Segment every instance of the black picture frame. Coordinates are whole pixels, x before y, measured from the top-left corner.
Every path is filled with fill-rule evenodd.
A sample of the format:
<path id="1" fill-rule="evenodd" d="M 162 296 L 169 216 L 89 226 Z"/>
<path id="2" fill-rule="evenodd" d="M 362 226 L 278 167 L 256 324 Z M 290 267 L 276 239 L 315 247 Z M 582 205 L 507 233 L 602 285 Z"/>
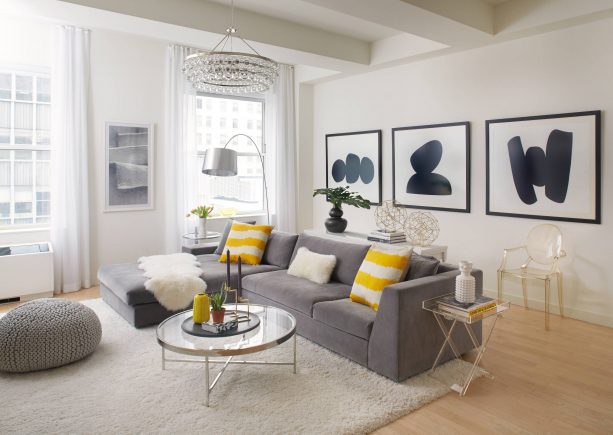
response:
<path id="1" fill-rule="evenodd" d="M 365 131 L 334 133 L 325 135 L 326 156 L 326 188 L 342 186 L 349 186 L 351 190 L 356 192 L 369 201 L 371 205 L 382 205 L 382 130 L 367 130 Z M 374 186 L 369 186 L 366 190 L 366 184 L 362 182 L 361 178 L 354 182 L 347 182 L 345 176 L 342 181 L 338 181 L 331 179 L 332 165 L 344 154 L 350 150 L 352 154 L 360 152 L 361 163 L 365 157 L 371 159 L 375 157 L 376 161 L 372 163 L 374 172 L 372 181 L 377 184 Z M 359 151 L 349 147 L 346 140 L 354 136 L 358 144 L 362 138 L 362 144 L 357 145 L 365 148 Z M 365 149 L 372 146 L 371 150 Z"/>
<path id="2" fill-rule="evenodd" d="M 471 164 L 470 121 L 457 122 L 392 128 L 392 193 L 394 202 L 401 207 L 441 211 L 467 213 L 471 213 Z M 440 134 L 443 129 L 456 128 L 463 127 L 464 132 L 457 132 L 455 140 L 462 140 L 464 143 L 461 149 L 465 159 L 465 164 L 460 171 L 465 174 L 458 174 L 457 179 L 453 180 L 456 185 L 460 182 L 460 193 L 452 200 L 462 204 L 458 206 L 450 206 L 445 204 L 449 199 L 442 196 L 426 194 L 422 195 L 413 195 L 411 203 L 407 202 L 406 194 L 400 189 L 399 184 L 406 185 L 406 181 L 400 182 L 398 175 L 400 146 L 399 133 L 425 130 L 429 133 L 438 130 Z M 416 173 L 413 167 L 411 168 L 406 174 Z M 423 197 L 423 202 L 417 202 L 419 197 Z M 443 154 L 446 148 L 443 145 Z M 407 167 L 410 167 L 410 163 L 407 163 Z"/>
<path id="3" fill-rule="evenodd" d="M 486 215 L 596 224 L 601 224 L 601 110 L 486 120 Z M 539 154 L 538 161 L 543 163 L 530 163 L 529 169 L 522 173 L 531 180 L 542 175 L 536 173 L 537 169 L 547 164 L 547 155 L 550 151 L 550 143 L 553 151 L 556 145 L 568 151 L 563 158 L 556 154 L 556 160 L 546 167 L 562 168 L 562 181 L 557 183 L 561 192 L 556 199 L 550 199 L 555 195 L 538 191 L 534 186 L 549 188 L 548 183 L 552 180 L 557 181 L 552 174 L 538 184 L 525 181 L 534 194 L 529 200 L 536 200 L 531 204 L 526 203 L 524 190 L 518 188 L 516 179 L 521 180 L 510 156 L 514 144 L 520 152 L 520 160 L 514 157 L 515 161 L 528 160 L 526 154 L 532 148 L 539 148 L 544 151 L 533 150 Z M 512 195 L 505 200 L 515 204 L 502 207 L 497 204 L 499 195 L 510 189 L 499 187 L 514 184 L 514 192 L 519 201 Z M 574 202 L 586 202 L 585 188 L 593 189 L 593 195 L 589 196 L 590 204 L 581 212 L 572 211 L 579 206 Z M 589 153 L 586 164 L 584 153 L 577 159 L 578 149 Z M 542 208 L 548 207 L 547 212 L 537 212 L 534 203 Z M 557 136 L 551 137 L 556 133 L 568 139 L 555 141 Z M 502 157 L 505 153 L 500 148 L 506 145 L 506 163 Z M 500 126 L 510 126 L 508 130 L 501 133 Z M 525 204 L 517 207 L 516 202 L 522 202 Z M 540 141 L 532 140 L 537 136 L 541 137 Z M 501 163 L 506 170 L 499 170 Z M 584 180 L 585 170 L 589 178 Z M 563 208 L 568 199 L 569 205 Z M 549 131 L 546 140 L 544 134 Z"/>

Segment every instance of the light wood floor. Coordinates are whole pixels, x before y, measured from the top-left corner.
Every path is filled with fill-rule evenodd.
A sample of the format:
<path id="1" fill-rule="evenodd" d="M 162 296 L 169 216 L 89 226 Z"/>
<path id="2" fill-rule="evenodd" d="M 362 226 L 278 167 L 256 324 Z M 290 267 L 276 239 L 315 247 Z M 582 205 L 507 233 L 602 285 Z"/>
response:
<path id="1" fill-rule="evenodd" d="M 378 430 L 377 435 L 406 434 L 461 434 L 489 433 L 554 434 L 613 434 L 613 329 L 551 315 L 551 331 L 544 331 L 543 313 L 514 306 L 498 322 L 482 365 L 495 375 L 495 380 L 484 378 L 474 381 L 465 397 L 460 397 L 454 392 Z M 95 287 L 60 296 L 74 300 L 83 300 L 99 297 L 99 289 Z M 19 304 L 0 304 L 0 312 L 5 312 Z"/>

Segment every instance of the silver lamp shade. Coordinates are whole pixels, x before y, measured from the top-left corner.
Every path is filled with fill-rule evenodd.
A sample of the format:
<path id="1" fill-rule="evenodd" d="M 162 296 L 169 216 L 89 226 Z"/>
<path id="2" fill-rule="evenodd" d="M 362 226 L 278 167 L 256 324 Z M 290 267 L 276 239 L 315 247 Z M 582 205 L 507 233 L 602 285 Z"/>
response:
<path id="1" fill-rule="evenodd" d="M 205 153 L 202 170 L 202 173 L 207 175 L 227 177 L 228 176 L 237 176 L 237 152 L 227 148 L 208 148 Z"/>

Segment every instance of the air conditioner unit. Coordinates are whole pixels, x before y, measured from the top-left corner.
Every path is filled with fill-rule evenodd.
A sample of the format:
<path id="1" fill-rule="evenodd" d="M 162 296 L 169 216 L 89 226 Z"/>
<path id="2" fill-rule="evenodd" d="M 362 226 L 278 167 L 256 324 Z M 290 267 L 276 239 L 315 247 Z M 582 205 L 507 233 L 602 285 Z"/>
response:
<path id="1" fill-rule="evenodd" d="M 52 295 L 54 286 L 53 263 L 53 251 L 50 242 L 42 242 L 5 246 L 0 246 L 0 301 L 8 299 L 30 299 L 34 297 L 46 297 Z"/>

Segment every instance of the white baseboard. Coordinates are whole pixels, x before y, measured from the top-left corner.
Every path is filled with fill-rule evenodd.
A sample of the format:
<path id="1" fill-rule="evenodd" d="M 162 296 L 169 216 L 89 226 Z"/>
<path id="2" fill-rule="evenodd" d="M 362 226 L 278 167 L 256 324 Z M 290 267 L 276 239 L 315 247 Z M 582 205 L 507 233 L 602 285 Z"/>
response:
<path id="1" fill-rule="evenodd" d="M 565 306 L 564 308 L 565 316 L 571 318 L 591 323 L 609 327 L 613 327 L 613 317 L 588 311 Z M 510 301 L 512 304 L 522 306 L 524 303 L 522 295 L 515 295 L 504 293 L 504 300 Z M 557 297 L 557 292 L 552 291 L 552 300 L 550 304 L 550 313 L 559 315 L 559 311 Z M 528 304 L 529 308 L 544 311 L 544 301 L 528 298 Z M 492 290 L 484 289 L 484 294 L 495 299 L 497 296 L 497 290 Z"/>

